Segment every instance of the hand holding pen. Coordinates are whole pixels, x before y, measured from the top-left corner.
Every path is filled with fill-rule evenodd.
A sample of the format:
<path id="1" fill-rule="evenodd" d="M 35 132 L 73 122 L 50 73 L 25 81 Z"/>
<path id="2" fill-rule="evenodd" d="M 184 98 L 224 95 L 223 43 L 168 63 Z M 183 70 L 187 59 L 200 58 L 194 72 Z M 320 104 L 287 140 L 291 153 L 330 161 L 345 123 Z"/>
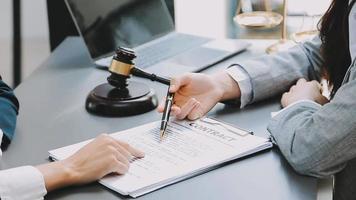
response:
<path id="1" fill-rule="evenodd" d="M 240 97 L 240 90 L 234 79 L 232 79 L 228 73 L 224 71 L 219 72 L 214 75 L 210 75 L 198 73 L 190 73 L 182 75 L 175 77 L 170 81 L 170 85 L 169 92 L 174 94 L 174 102 L 171 108 L 171 114 L 175 116 L 176 119 L 184 119 L 195 120 L 200 118 L 203 116 L 217 104 L 218 102 L 230 99 L 235 99 Z M 165 107 L 165 101 L 162 101 L 158 108 L 158 112 L 163 112 Z M 228 90 L 226 91 L 226 87 L 232 90 Z"/>

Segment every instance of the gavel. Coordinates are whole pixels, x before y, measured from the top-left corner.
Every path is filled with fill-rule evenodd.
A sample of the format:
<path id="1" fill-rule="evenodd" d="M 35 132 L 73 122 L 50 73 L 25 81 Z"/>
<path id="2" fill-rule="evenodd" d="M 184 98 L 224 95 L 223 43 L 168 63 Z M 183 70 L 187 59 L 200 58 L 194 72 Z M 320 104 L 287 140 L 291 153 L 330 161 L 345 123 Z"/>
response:
<path id="1" fill-rule="evenodd" d="M 142 83 L 134 81 L 127 81 L 130 79 L 131 75 L 159 82 L 169 86 L 170 80 L 142 70 L 136 67 L 134 61 L 136 57 L 135 52 L 129 48 L 119 47 L 116 51 L 109 68 L 110 75 L 107 79 L 107 83 L 102 84 L 94 88 L 89 94 L 85 103 L 87 111 L 94 114 L 104 116 L 129 116 L 144 113 L 152 110 L 156 108 L 158 104 L 158 99 L 153 90 L 146 85 Z"/>

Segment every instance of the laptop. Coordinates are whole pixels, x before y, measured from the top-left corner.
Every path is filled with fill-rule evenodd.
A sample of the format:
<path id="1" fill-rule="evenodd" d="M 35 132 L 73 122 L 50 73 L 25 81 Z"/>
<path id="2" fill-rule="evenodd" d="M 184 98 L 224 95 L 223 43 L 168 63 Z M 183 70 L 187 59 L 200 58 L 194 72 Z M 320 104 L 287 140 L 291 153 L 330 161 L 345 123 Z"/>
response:
<path id="1" fill-rule="evenodd" d="M 186 72 L 199 72 L 246 49 L 250 45 L 244 41 L 224 39 L 216 40 L 208 38 L 176 32 L 172 16 L 163 0 L 66 0 L 66 4 L 76 25 L 76 27 L 84 40 L 92 58 L 97 66 L 102 67 L 109 67 L 116 48 L 120 46 L 134 49 L 137 56 L 135 63 L 136 66 L 147 71 L 156 73 L 167 76 L 171 76 Z"/>

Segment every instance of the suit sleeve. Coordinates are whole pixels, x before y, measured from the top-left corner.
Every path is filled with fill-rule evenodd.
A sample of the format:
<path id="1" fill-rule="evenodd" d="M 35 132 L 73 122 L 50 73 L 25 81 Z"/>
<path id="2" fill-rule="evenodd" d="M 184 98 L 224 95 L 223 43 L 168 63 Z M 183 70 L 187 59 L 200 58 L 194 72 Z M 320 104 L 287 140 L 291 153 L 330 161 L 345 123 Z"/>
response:
<path id="1" fill-rule="evenodd" d="M 280 113 L 270 121 L 268 128 L 269 131 L 278 145 L 282 153 L 296 171 L 302 174 L 323 178 L 328 177 L 342 170 L 348 161 L 356 157 L 356 101 L 356 79 L 342 86 L 335 95 L 333 100 L 329 103 L 322 106 L 318 106 L 314 103 L 306 102 L 299 103 L 287 109 Z"/>
<path id="2" fill-rule="evenodd" d="M 240 67 L 248 74 L 248 78 L 246 80 L 250 82 L 252 91 L 250 92 L 251 94 L 250 102 L 246 102 L 249 104 L 257 101 L 262 100 L 281 93 L 285 91 L 300 78 L 305 78 L 311 80 L 320 80 L 321 68 L 323 61 L 320 51 L 321 41 L 319 37 L 315 37 L 314 39 L 298 45 L 287 51 L 278 53 L 274 55 L 266 55 L 255 59 L 243 61 L 236 63 L 236 66 L 232 66 L 231 68 Z M 242 80 L 237 80 L 232 76 L 237 82 Z"/>
<path id="3" fill-rule="evenodd" d="M 16 119 L 18 112 L 19 108 L 19 104 L 17 99 L 14 94 L 11 88 L 7 85 L 0 79 L 0 128 L 3 132 L 5 137 L 4 136 L 3 141 L 6 140 L 11 140 L 14 134 L 15 129 L 16 125 Z"/>

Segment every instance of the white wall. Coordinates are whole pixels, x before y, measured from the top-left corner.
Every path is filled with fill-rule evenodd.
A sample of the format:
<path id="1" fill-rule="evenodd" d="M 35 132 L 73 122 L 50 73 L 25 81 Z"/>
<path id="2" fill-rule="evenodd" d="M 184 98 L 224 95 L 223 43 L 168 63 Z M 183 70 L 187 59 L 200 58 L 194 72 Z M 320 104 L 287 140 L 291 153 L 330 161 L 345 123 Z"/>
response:
<path id="1" fill-rule="evenodd" d="M 23 78 L 26 78 L 35 68 L 39 66 L 42 61 L 49 55 L 48 24 L 47 19 L 46 0 L 22 0 L 22 19 L 23 55 L 22 60 Z M 0 5 L 0 74 L 7 83 L 12 84 L 12 0 L 1 0 Z"/>
<path id="2" fill-rule="evenodd" d="M 22 66 L 23 70 L 23 78 L 25 78 L 31 74 L 50 54 L 48 24 L 47 11 L 46 0 L 22 0 L 22 17 L 23 39 L 23 62 Z"/>
<path id="3" fill-rule="evenodd" d="M 22 17 L 23 23 L 22 25 L 25 39 L 26 38 L 41 37 L 48 37 L 48 28 L 47 13 L 46 0 L 23 0 L 21 1 L 22 5 Z"/>
<path id="4" fill-rule="evenodd" d="M 12 7 L 11 6 L 12 0 L 1 0 L 0 3 L 0 56 L 0 74 L 3 78 L 5 81 L 9 81 L 9 77 L 12 76 L 10 68 L 11 62 L 10 60 L 11 56 L 10 52 L 11 48 L 10 47 L 11 43 L 9 41 L 11 34 L 11 30 L 12 28 L 11 23 L 9 23 L 12 19 L 11 15 L 11 11 Z"/>
<path id="5" fill-rule="evenodd" d="M 187 33 L 204 36 L 212 38 L 227 38 L 231 32 L 231 27 L 230 23 L 232 20 L 232 15 L 231 11 L 235 11 L 233 9 L 236 0 L 175 0 L 175 9 L 176 27 L 177 31 Z"/>
<path id="6" fill-rule="evenodd" d="M 11 14 L 12 4 L 12 0 L 1 0 L 0 3 L 0 20 L 1 28 L 0 35 L 0 39 L 7 38 L 10 36 L 11 24 L 9 23 L 12 19 Z"/>
<path id="7" fill-rule="evenodd" d="M 48 32 L 47 29 L 47 21 L 46 0 L 21 0 L 22 12 L 22 22 L 23 33 L 25 38 L 38 37 L 47 37 Z M 0 39 L 4 39 L 4 38 L 8 39 L 12 33 L 12 0 L 1 0 L 0 3 L 0 25 L 1 23 Z"/>

